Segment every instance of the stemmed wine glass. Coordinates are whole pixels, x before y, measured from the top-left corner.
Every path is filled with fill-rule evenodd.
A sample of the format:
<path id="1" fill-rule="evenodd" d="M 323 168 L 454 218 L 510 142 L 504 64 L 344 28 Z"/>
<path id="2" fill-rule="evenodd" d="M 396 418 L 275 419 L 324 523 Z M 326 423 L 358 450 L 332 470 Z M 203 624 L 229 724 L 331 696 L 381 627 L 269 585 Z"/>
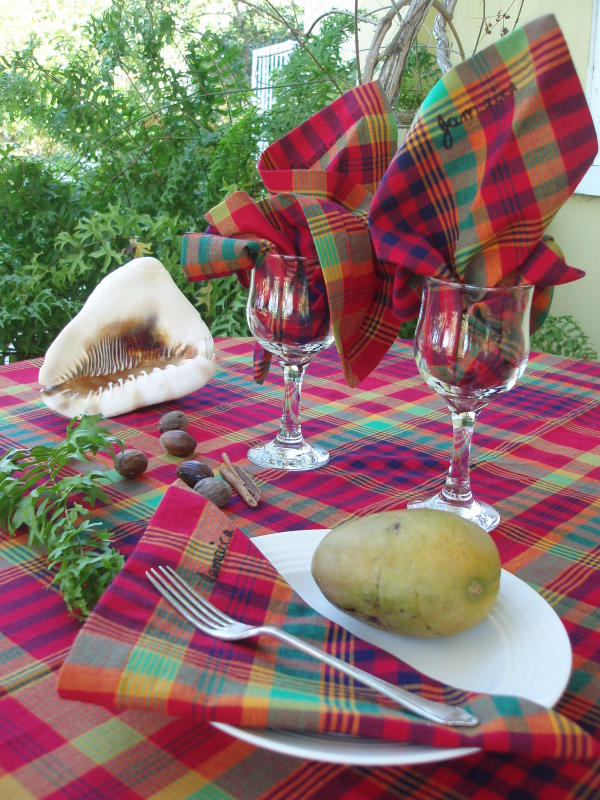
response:
<path id="1" fill-rule="evenodd" d="M 263 263 L 252 270 L 246 313 L 249 328 L 257 342 L 266 350 L 276 356 L 282 367 L 284 380 L 284 403 L 279 432 L 272 441 L 264 445 L 251 448 L 248 452 L 248 459 L 259 466 L 301 471 L 321 467 L 329 461 L 329 454 L 324 448 L 310 444 L 303 437 L 300 420 L 301 391 L 303 378 L 309 362 L 314 354 L 330 346 L 333 341 L 327 297 L 319 260 L 296 256 L 269 254 Z"/>
<path id="2" fill-rule="evenodd" d="M 415 335 L 414 348 L 416 362 L 421 375 L 429 386 L 442 396 L 451 412 L 453 429 L 453 444 L 450 466 L 444 486 L 436 496 L 409 503 L 409 508 L 432 508 L 454 512 L 472 521 L 489 532 L 499 524 L 500 516 L 494 507 L 473 497 L 470 486 L 469 464 L 472 435 L 477 414 L 494 395 L 509 391 L 524 372 L 529 354 L 529 323 L 533 286 L 528 285 L 490 288 L 458 283 L 428 276 L 424 281 L 420 313 Z"/>

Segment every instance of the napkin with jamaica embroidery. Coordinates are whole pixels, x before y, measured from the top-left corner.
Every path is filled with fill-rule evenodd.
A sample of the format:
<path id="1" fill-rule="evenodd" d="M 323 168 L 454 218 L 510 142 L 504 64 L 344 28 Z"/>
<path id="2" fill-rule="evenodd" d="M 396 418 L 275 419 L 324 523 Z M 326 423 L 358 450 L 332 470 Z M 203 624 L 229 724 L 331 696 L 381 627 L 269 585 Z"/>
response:
<path id="1" fill-rule="evenodd" d="M 600 754 L 597 743 L 571 720 L 530 702 L 509 697 L 491 697 L 442 687 L 386 653 L 365 643 L 310 609 L 244 534 L 233 528 L 228 517 L 208 501 L 188 490 L 173 486 L 169 488 L 138 545 L 81 630 L 59 674 L 58 689 L 62 697 L 92 702 L 117 710 L 135 708 L 191 717 L 200 722 L 220 721 L 239 726 L 343 733 L 359 736 L 421 743 L 440 747 L 475 746 L 494 751 L 530 753 L 559 758 L 591 758 Z M 161 564 L 171 565 L 223 610 L 255 625 L 264 621 L 287 628 L 314 644 L 388 680 L 435 699 L 468 706 L 483 722 L 473 729 L 448 729 L 413 716 L 313 659 L 268 637 L 240 642 L 222 642 L 199 633 L 163 600 L 145 577 L 147 568 Z"/>
<path id="2" fill-rule="evenodd" d="M 552 286 L 582 277 L 580 270 L 567 266 L 563 258 L 544 239 L 544 229 L 576 187 L 592 163 L 598 147 L 594 125 L 566 43 L 553 14 L 532 21 L 453 68 L 438 81 L 421 106 L 403 144 L 390 165 L 375 194 L 369 215 L 369 228 L 378 259 L 384 265 L 395 264 L 394 311 L 400 320 L 415 317 L 420 303 L 421 276 L 428 275 L 483 286 L 529 283 L 537 287 L 532 316 L 534 327 L 540 324 L 548 310 Z"/>

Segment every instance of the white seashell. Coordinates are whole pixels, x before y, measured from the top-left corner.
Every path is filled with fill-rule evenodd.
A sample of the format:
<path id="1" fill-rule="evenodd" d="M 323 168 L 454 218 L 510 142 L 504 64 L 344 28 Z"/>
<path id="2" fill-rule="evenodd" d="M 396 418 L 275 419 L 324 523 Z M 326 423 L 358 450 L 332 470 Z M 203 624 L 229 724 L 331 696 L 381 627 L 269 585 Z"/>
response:
<path id="1" fill-rule="evenodd" d="M 84 413 L 112 417 L 146 406 L 182 397 L 204 386 L 214 373 L 216 365 L 213 338 L 199 313 L 185 297 L 162 264 L 156 258 L 144 257 L 132 261 L 107 275 L 93 291 L 79 313 L 61 332 L 48 349 L 38 377 L 42 397 L 47 406 L 63 416 L 71 417 Z"/>

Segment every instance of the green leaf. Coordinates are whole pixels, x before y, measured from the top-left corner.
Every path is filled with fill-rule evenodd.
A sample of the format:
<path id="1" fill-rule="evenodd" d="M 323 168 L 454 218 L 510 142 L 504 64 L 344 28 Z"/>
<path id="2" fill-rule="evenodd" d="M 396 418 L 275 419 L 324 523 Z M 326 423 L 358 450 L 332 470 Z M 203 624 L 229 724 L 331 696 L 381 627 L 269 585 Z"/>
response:
<path id="1" fill-rule="evenodd" d="M 84 416 L 70 421 L 63 440 L 54 444 L 36 445 L 27 450 L 11 449 L 0 460 L 0 521 L 11 536 L 23 527 L 28 528 L 30 545 L 46 552 L 48 567 L 56 572 L 53 582 L 58 586 L 71 613 L 82 618 L 89 614 L 98 598 L 122 564 L 122 557 L 112 548 L 112 534 L 91 518 L 91 509 L 97 501 L 106 502 L 108 498 L 103 485 L 114 480 L 109 471 L 94 468 L 89 459 L 102 451 L 114 458 L 115 448 L 123 449 L 122 442 L 99 424 L 101 416 Z M 78 467 L 85 469 L 69 475 L 66 471 Z"/>
<path id="2" fill-rule="evenodd" d="M 541 326 L 531 337 L 531 350 L 538 351 L 573 358 L 585 360 L 598 360 L 599 355 L 591 340 L 571 315 L 555 315 L 549 314 Z"/>

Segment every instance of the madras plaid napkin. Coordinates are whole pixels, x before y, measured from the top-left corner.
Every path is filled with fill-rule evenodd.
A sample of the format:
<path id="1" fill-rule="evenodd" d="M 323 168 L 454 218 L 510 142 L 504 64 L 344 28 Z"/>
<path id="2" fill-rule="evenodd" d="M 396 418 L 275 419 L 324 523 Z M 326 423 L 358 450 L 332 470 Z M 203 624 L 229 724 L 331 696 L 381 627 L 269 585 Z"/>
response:
<path id="1" fill-rule="evenodd" d="M 377 84 L 369 83 L 348 92 L 266 149 L 259 160 L 258 170 L 270 196 L 257 202 L 244 192 L 234 193 L 205 216 L 210 224 L 206 233 L 188 233 L 183 238 L 181 264 L 188 280 L 201 280 L 247 269 L 261 262 L 267 250 L 316 258 L 320 261 L 329 306 L 333 332 L 347 383 L 353 387 L 374 369 L 398 334 L 399 324 L 392 312 L 393 267 L 382 268 L 375 257 L 368 231 L 367 214 L 375 191 L 397 147 L 397 128 L 394 116 Z M 261 353 L 256 378 L 262 379 L 268 367 L 270 356 Z"/>
<path id="2" fill-rule="evenodd" d="M 57 687 L 62 697 L 97 703 L 115 710 L 135 708 L 191 717 L 201 722 L 218 721 L 240 726 L 337 733 L 427 744 L 440 747 L 475 746 L 497 751 L 517 751 L 559 758 L 588 759 L 600 753 L 597 743 L 571 720 L 528 701 L 507 697 L 492 697 L 446 688 L 318 615 L 302 601 L 244 534 L 232 528 L 228 517 L 208 501 L 188 490 L 170 486 L 140 542 L 81 630 L 61 670 Z M 301 635 L 309 641 L 384 678 L 435 699 L 464 704 L 483 721 L 474 729 L 448 729 L 402 712 L 395 705 L 296 650 L 264 636 L 257 641 L 221 642 L 199 633 L 164 601 L 144 576 L 149 566 L 170 564 L 231 615 L 257 625 L 266 620 Z"/>
<path id="3" fill-rule="evenodd" d="M 597 153 L 597 140 L 592 119 L 566 43 L 554 16 L 546 15 L 520 28 L 447 72 L 425 99 L 405 139 L 376 192 L 370 211 L 369 227 L 377 256 L 385 265 L 397 265 L 394 284 L 394 310 L 399 319 L 410 319 L 418 313 L 422 275 L 432 275 L 484 286 L 527 282 L 541 288 L 536 293 L 532 318 L 535 327 L 542 321 L 550 301 L 552 286 L 579 278 L 584 273 L 567 265 L 556 250 L 543 240 L 544 229 L 581 180 Z"/>

